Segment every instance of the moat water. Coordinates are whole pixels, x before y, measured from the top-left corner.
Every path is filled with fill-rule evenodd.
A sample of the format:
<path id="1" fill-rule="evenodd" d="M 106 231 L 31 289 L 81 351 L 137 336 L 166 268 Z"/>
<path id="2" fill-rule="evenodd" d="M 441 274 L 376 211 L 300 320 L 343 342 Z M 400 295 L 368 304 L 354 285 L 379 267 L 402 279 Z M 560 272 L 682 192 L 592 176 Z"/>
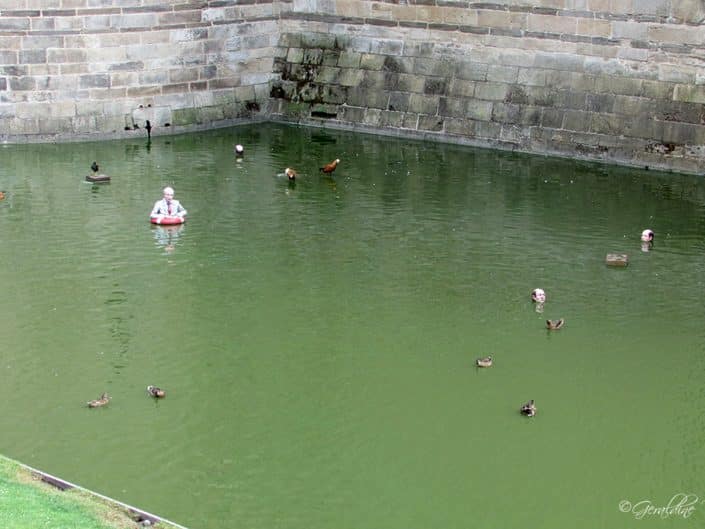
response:
<path id="1" fill-rule="evenodd" d="M 101 143 L 0 146 L 0 241 L 0 411 L 0 453 L 194 529 L 367 529 L 688 528 L 705 526 L 705 181 L 699 178 L 336 131 L 261 124 L 188 135 Z M 174 228 L 153 227 L 148 212 L 168 183 L 189 212 L 187 224 Z M 94 159 L 113 181 L 95 186 L 83 181 Z M 545 288 L 548 298 L 541 313 L 529 300 L 532 288 Z M 89 410 L 84 403 L 106 391 L 113 398 L 107 407 Z M 605 266 L 607 253 L 628 253 L 627 268 Z M 535 399 L 539 414 L 530 420 L 517 411 L 528 399 Z M 149 383 L 164 387 L 168 397 L 156 402 L 144 392 Z M 638 235 L 647 227 L 656 232 L 654 246 L 642 248 Z M 331 177 L 317 169 L 336 157 L 342 161 Z M 492 354 L 494 367 L 479 370 L 475 358 Z M 547 319 L 565 318 L 561 331 L 546 331 Z M 293 185 L 282 174 L 288 165 L 300 173 Z M 232 155 L 236 142 L 247 149 L 241 162 Z"/>

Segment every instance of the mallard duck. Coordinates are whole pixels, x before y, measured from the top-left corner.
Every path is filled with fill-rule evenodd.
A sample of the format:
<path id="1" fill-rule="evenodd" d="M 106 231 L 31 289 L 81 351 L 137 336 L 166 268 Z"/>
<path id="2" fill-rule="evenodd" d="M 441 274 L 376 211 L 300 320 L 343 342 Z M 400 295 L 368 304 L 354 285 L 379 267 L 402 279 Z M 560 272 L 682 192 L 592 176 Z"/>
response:
<path id="1" fill-rule="evenodd" d="M 557 330 L 561 328 L 564 324 L 564 319 L 560 318 L 562 319 L 554 320 L 546 320 L 546 325 L 547 329 L 552 330 Z"/>
<path id="2" fill-rule="evenodd" d="M 520 409 L 521 414 L 529 417 L 533 417 L 537 414 L 537 409 L 533 399 L 528 402 L 522 405 Z"/>
<path id="3" fill-rule="evenodd" d="M 320 168 L 320 171 L 329 174 L 335 171 L 336 167 L 340 163 L 340 159 L 336 159 L 331 162 L 327 164 Z"/>
<path id="4" fill-rule="evenodd" d="M 108 404 L 111 397 L 109 397 L 107 393 L 103 393 L 99 399 L 92 400 L 87 403 L 88 407 L 91 408 L 101 407 L 106 405 Z"/>
<path id="5" fill-rule="evenodd" d="M 95 175 L 96 174 L 97 174 L 99 170 L 99 166 L 95 160 L 91 165 L 91 169 Z"/>
<path id="6" fill-rule="evenodd" d="M 490 354 L 490 356 L 479 358 L 476 361 L 476 366 L 479 367 L 491 367 L 493 363 L 492 357 Z"/>
<path id="7" fill-rule="evenodd" d="M 285 170 L 285 174 L 288 178 L 290 180 L 295 180 L 297 175 L 296 171 L 295 171 L 292 169 L 287 167 Z"/>
<path id="8" fill-rule="evenodd" d="M 165 391 L 162 389 L 158 387 L 152 385 L 148 385 L 150 386 L 147 386 L 147 391 L 149 395 L 155 398 L 161 398 L 165 397 Z"/>
<path id="9" fill-rule="evenodd" d="M 238 145 L 235 145 L 234 151 L 237 157 L 242 157 L 244 154 L 244 147 L 240 144 L 236 144 Z"/>

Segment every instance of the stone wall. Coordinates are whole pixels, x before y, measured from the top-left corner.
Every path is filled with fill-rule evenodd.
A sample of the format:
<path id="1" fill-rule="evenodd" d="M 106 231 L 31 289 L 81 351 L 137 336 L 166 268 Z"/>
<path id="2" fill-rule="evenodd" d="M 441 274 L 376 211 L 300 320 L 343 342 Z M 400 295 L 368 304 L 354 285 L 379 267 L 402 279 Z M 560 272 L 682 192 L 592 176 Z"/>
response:
<path id="1" fill-rule="evenodd" d="M 292 10 L 282 13 L 280 52 L 274 67 L 281 78 L 273 83 L 272 97 L 279 101 L 272 114 L 284 120 L 396 134 L 415 135 L 472 144 L 701 174 L 705 169 L 705 37 L 703 0 L 510 0 L 481 3 L 462 0 L 294 1 Z"/>
<path id="2" fill-rule="evenodd" d="M 231 1 L 181 0 L 0 0 L 0 141 L 38 141 L 116 137 L 144 134 L 145 123 L 149 119 L 155 134 L 186 128 L 206 127 L 258 116 L 268 97 L 273 57 L 278 39 L 278 1 L 268 0 Z"/>
<path id="3" fill-rule="evenodd" d="M 498 0 L 484 3 L 463 0 L 0 0 L 0 141 L 37 141 L 117 137 L 141 134 L 148 118 L 157 134 L 226 125 L 245 120 L 268 119 L 432 139 L 694 173 L 705 172 L 705 0 Z"/>

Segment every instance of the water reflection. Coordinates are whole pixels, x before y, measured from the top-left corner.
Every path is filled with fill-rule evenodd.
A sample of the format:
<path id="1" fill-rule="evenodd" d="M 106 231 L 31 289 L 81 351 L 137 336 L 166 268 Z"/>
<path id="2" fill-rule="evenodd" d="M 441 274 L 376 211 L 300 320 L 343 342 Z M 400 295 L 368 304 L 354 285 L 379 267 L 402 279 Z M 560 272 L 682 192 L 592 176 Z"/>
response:
<path id="1" fill-rule="evenodd" d="M 153 231 L 155 240 L 157 245 L 163 248 L 165 253 L 170 254 L 175 250 L 179 238 L 183 232 L 185 224 L 171 226 L 153 225 Z"/>

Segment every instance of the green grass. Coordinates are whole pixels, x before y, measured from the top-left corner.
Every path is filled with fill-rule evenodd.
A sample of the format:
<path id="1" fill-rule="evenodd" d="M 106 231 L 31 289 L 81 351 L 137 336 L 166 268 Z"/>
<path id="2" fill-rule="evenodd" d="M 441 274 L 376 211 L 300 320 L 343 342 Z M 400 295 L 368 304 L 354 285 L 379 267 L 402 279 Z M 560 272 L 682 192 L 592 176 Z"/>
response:
<path id="1" fill-rule="evenodd" d="M 62 491 L 45 483 L 31 471 L 10 460 L 0 457 L 0 529 L 133 529 L 140 526 L 129 515 L 126 509 L 80 489 L 73 489 Z M 171 527 L 167 522 L 160 522 L 157 527 Z"/>

